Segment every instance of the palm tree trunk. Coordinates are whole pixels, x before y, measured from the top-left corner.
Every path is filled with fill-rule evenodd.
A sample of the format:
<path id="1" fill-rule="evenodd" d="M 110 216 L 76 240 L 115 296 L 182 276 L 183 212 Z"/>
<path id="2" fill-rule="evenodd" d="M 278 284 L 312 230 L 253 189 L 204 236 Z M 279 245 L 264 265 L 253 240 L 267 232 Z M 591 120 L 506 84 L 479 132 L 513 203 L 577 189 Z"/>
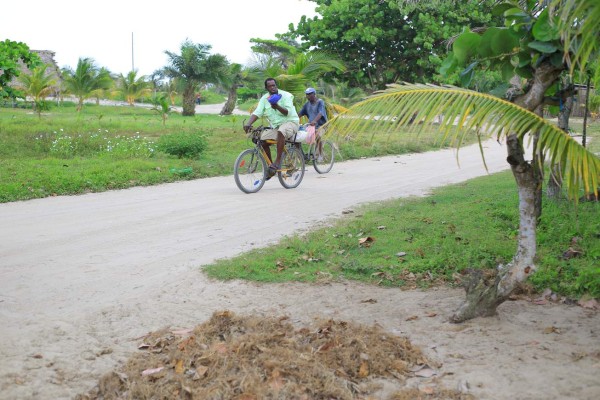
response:
<path id="1" fill-rule="evenodd" d="M 465 302 L 460 306 L 450 318 L 450 322 L 462 322 L 476 317 L 496 315 L 496 308 L 509 297 L 513 290 L 528 278 L 536 269 L 534 262 L 537 249 L 536 230 L 541 204 L 541 173 L 535 169 L 540 168 L 540 164 L 536 162 L 529 163 L 526 159 L 522 140 L 514 135 L 509 135 L 507 139 L 507 161 L 510 166 L 517 184 L 519 199 L 519 233 L 516 253 L 511 262 L 505 266 L 500 264 L 494 273 L 486 274 L 480 271 L 473 273 L 465 286 L 466 294 Z M 536 70 L 529 89 L 526 93 L 515 100 L 517 104 L 531 111 L 537 111 L 544 101 L 544 93 L 559 77 L 561 70 L 548 63 L 542 65 Z"/>
<path id="2" fill-rule="evenodd" d="M 237 85 L 235 85 L 230 88 L 228 95 L 228 98 L 221 111 L 220 110 L 220 115 L 231 115 L 235 107 L 237 100 Z"/>
<path id="3" fill-rule="evenodd" d="M 195 85 L 188 85 L 184 90 L 183 96 L 182 113 L 183 116 L 195 116 Z"/>

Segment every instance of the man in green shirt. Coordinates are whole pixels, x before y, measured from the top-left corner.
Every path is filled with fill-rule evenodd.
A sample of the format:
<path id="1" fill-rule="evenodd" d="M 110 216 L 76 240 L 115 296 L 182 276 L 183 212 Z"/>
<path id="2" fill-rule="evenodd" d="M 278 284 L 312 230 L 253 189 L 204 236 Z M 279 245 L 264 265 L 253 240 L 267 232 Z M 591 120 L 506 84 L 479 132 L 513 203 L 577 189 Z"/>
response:
<path id="1" fill-rule="evenodd" d="M 297 132 L 299 128 L 299 118 L 293 103 L 294 97 L 291 93 L 282 90 L 278 90 L 276 82 L 274 78 L 267 78 L 265 81 L 265 88 L 268 92 L 262 96 L 257 107 L 253 112 L 247 124 L 244 125 L 244 131 L 249 132 L 254 122 L 260 117 L 266 116 L 271 125 L 272 129 L 265 130 L 261 136 L 261 140 L 273 139 L 277 141 L 277 154 L 274 163 L 271 157 L 270 146 L 264 142 L 263 147 L 268 156 L 271 163 L 269 170 L 271 177 L 281 166 L 281 159 L 286 139 L 292 138 Z"/>

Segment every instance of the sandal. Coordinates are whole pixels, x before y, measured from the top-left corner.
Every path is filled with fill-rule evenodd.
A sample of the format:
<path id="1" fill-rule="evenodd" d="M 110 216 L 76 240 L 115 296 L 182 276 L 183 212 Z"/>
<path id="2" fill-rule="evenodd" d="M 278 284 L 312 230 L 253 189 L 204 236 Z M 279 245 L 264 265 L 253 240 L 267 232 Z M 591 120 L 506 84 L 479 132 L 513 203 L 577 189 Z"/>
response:
<path id="1" fill-rule="evenodd" d="M 281 168 L 276 165 L 277 164 L 271 163 L 268 168 L 267 173 L 266 181 L 267 179 L 267 181 L 271 179 L 272 177 L 276 175 L 278 169 L 279 170 Z"/>

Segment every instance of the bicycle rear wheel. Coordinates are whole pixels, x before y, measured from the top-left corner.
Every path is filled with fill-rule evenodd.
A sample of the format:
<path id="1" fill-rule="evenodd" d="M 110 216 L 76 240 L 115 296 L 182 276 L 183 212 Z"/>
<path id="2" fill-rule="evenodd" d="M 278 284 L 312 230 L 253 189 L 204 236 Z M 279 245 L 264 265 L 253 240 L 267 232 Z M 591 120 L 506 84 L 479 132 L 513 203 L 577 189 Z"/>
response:
<path id="1" fill-rule="evenodd" d="M 320 151 L 316 142 L 312 150 L 314 155 L 313 161 L 313 165 L 315 169 L 318 173 L 323 174 L 328 173 L 332 168 L 334 163 L 335 157 L 335 149 L 333 143 L 330 141 L 323 141 L 321 150 Z"/>
<path id="2" fill-rule="evenodd" d="M 245 193 L 256 193 L 262 188 L 266 180 L 267 165 L 264 159 L 260 154 L 257 149 L 246 149 L 237 158 L 234 165 L 234 179 L 239 189 Z"/>
<path id="3" fill-rule="evenodd" d="M 282 186 L 287 189 L 296 188 L 302 181 L 305 171 L 305 166 L 304 155 L 299 149 L 292 145 L 282 156 L 282 163 L 281 167 L 282 171 L 278 172 L 278 178 Z"/>

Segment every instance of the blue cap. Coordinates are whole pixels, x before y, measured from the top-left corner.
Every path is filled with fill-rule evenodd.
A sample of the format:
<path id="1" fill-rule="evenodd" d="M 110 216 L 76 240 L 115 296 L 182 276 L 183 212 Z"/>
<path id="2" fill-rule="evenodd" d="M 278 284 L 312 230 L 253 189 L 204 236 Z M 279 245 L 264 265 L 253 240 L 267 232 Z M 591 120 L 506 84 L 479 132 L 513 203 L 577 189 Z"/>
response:
<path id="1" fill-rule="evenodd" d="M 305 94 L 317 93 L 316 92 L 316 90 L 314 88 L 310 87 L 305 90 Z"/>

